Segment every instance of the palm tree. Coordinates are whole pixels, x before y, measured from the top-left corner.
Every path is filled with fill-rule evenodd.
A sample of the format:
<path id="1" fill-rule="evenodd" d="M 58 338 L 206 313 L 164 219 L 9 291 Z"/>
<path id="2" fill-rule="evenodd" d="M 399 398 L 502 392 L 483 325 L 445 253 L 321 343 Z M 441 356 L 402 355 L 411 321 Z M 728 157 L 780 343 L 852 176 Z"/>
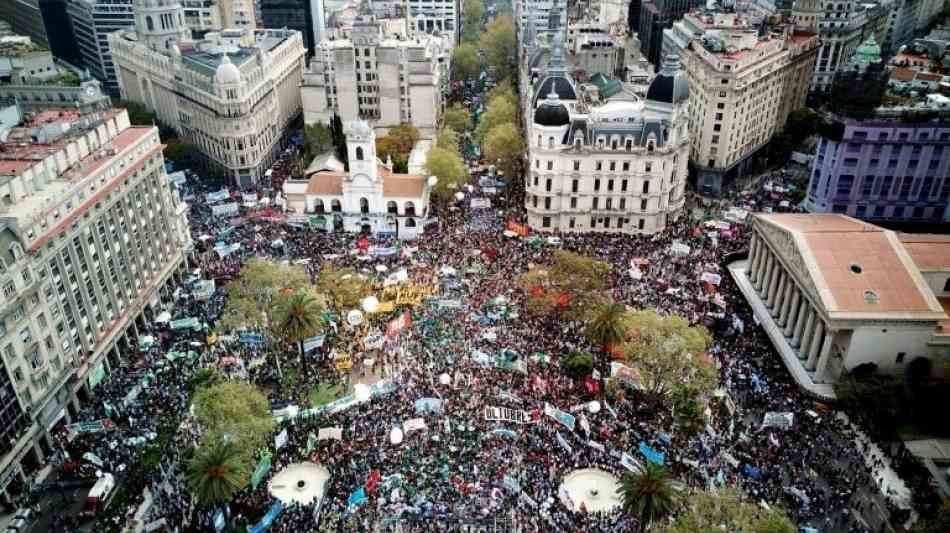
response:
<path id="1" fill-rule="evenodd" d="M 291 343 L 297 343 L 300 351 L 301 368 L 304 364 L 304 340 L 319 334 L 322 330 L 323 323 L 324 305 L 318 298 L 304 292 L 296 292 L 285 297 L 277 303 L 276 324 L 276 330 L 282 338 Z"/>
<path id="2" fill-rule="evenodd" d="M 586 327 L 585 334 L 592 343 L 601 347 L 606 354 L 609 346 L 618 342 L 624 338 L 623 316 L 626 311 L 625 305 L 614 302 L 604 302 L 597 305 L 592 311 Z"/>
<path id="3" fill-rule="evenodd" d="M 621 491 L 624 510 L 639 521 L 641 530 L 645 531 L 650 524 L 670 515 L 676 507 L 678 498 L 678 489 L 666 468 L 648 461 L 644 470 L 637 474 L 629 473 L 624 476 L 621 483 Z"/>
<path id="4" fill-rule="evenodd" d="M 193 494 L 201 505 L 215 505 L 229 501 L 235 493 L 245 487 L 249 480 L 249 468 L 240 451 L 233 443 L 222 440 L 216 440 L 204 444 L 199 447 L 188 464 L 187 477 Z"/>

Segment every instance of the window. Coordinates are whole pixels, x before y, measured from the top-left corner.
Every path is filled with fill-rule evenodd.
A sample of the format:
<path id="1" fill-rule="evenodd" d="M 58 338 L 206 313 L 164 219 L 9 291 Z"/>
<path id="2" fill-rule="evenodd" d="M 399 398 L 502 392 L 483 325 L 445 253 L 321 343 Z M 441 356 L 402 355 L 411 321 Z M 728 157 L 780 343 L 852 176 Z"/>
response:
<path id="1" fill-rule="evenodd" d="M 595 168 L 597 171 L 601 171 L 603 167 L 603 162 L 601 161 L 596 161 L 595 164 Z"/>
<path id="2" fill-rule="evenodd" d="M 364 159 L 364 155 L 363 148 L 361 147 L 357 147 L 356 150 L 356 158 L 358 161 L 362 161 Z"/>
<path id="3" fill-rule="evenodd" d="M 652 162 L 645 162 L 645 164 L 644 171 L 648 173 L 652 171 Z"/>
<path id="4" fill-rule="evenodd" d="M 896 362 L 897 364 L 901 364 L 903 363 L 906 356 L 906 352 L 899 352 L 896 357 Z"/>
<path id="5" fill-rule="evenodd" d="M 28 358 L 30 361 L 31 366 L 34 370 L 39 368 L 43 362 L 40 356 L 38 349 L 34 349 L 30 354 Z"/>
<path id="6" fill-rule="evenodd" d="M 29 328 L 24 328 L 20 333 L 20 339 L 21 343 L 26 344 L 30 343 L 32 340 L 32 335 Z"/>
<path id="7" fill-rule="evenodd" d="M 649 192 L 649 188 L 650 182 L 648 181 L 644 181 L 642 189 L 642 193 L 644 194 L 648 194 Z"/>
<path id="8" fill-rule="evenodd" d="M 622 165 L 622 170 L 625 172 L 629 171 L 630 167 L 630 165 L 629 161 L 624 161 Z"/>
<path id="9" fill-rule="evenodd" d="M 573 180 L 572 181 L 572 191 L 573 193 L 577 193 L 579 189 L 579 180 L 575 179 Z"/>
<path id="10" fill-rule="evenodd" d="M 551 199 L 550 197 L 546 197 L 545 200 L 545 207 L 543 207 L 547 210 L 550 210 L 551 208 Z"/>
<path id="11" fill-rule="evenodd" d="M 577 160 L 576 160 L 574 161 L 573 162 L 573 170 L 576 171 L 580 171 L 581 162 Z"/>
<path id="12" fill-rule="evenodd" d="M 645 226 L 645 222 L 644 219 L 640 218 L 642 219 L 638 219 L 638 228 L 639 230 L 643 230 Z"/>
<path id="13" fill-rule="evenodd" d="M 648 200 L 646 199 L 642 199 L 640 205 L 640 210 L 642 211 L 646 211 L 647 209 L 648 204 Z"/>
<path id="14" fill-rule="evenodd" d="M 551 218 L 549 217 L 543 217 L 542 220 L 542 227 L 547 228 L 551 226 Z"/>
<path id="15" fill-rule="evenodd" d="M 600 179 L 595 179 L 594 182 L 594 191 L 599 191 L 600 189 Z"/>
<path id="16" fill-rule="evenodd" d="M 610 161 L 610 163 L 609 170 L 612 172 L 616 170 L 616 162 L 614 161 Z"/>
<path id="17" fill-rule="evenodd" d="M 553 162 L 554 161 L 550 160 L 546 162 L 546 169 L 549 171 L 553 170 Z"/>
<path id="18" fill-rule="evenodd" d="M 613 179 L 609 179 L 607 183 L 607 189 L 610 193 L 611 192 L 614 190 L 614 181 Z"/>
<path id="19" fill-rule="evenodd" d="M 546 182 L 546 190 L 547 192 L 551 192 L 552 190 L 552 179 L 547 179 Z"/>
<path id="20" fill-rule="evenodd" d="M 569 218 L 569 228 L 573 229 L 574 227 L 575 229 L 575 224 L 576 222 L 574 217 L 570 217 L 572 218 Z"/>
<path id="21" fill-rule="evenodd" d="M 621 183 L 621 192 L 626 192 L 627 190 L 627 188 L 628 180 L 622 180 Z"/>
<path id="22" fill-rule="evenodd" d="M 16 289 L 14 284 L 12 281 L 3 286 L 3 292 L 4 296 L 8 297 L 12 297 L 16 293 Z"/>
<path id="23" fill-rule="evenodd" d="M 592 201 L 592 209 L 594 210 L 598 209 L 599 199 L 598 197 L 594 197 Z"/>
<path id="24" fill-rule="evenodd" d="M 577 201 L 578 201 L 577 197 L 571 197 L 570 202 L 570 206 L 572 209 L 577 208 Z"/>

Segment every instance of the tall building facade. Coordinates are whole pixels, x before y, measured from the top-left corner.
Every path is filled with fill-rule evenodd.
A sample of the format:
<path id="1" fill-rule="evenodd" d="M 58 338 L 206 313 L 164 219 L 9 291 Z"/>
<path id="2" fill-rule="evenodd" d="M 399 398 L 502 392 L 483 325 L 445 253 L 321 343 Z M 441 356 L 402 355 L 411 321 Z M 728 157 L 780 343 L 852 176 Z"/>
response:
<path id="1" fill-rule="evenodd" d="M 444 97 L 448 89 L 451 43 L 444 37 L 414 34 L 412 29 L 409 35 L 387 35 L 365 2 L 348 38 L 323 41 L 312 58 L 300 89 L 305 123 L 329 123 L 337 114 L 345 124 L 355 120 L 365 120 L 378 130 L 384 130 L 407 122 L 418 128 L 424 137 L 432 137 L 438 129 L 438 121 L 445 104 Z"/>
<path id="2" fill-rule="evenodd" d="M 133 6 L 133 0 L 71 0 L 68 7 L 72 30 L 76 40 L 76 46 L 81 57 L 83 66 L 93 76 L 103 82 L 105 90 L 114 95 L 118 95 L 119 88 L 111 50 L 109 46 L 108 35 L 113 32 L 133 26 L 135 21 Z"/>
<path id="3" fill-rule="evenodd" d="M 122 98 L 142 104 L 154 112 L 163 123 L 174 128 L 202 152 L 210 169 L 227 177 L 240 186 L 247 186 L 257 182 L 276 158 L 285 139 L 286 126 L 300 114 L 300 83 L 302 78 L 305 51 L 300 33 L 292 30 L 264 30 L 230 29 L 206 34 L 204 39 L 196 41 L 189 38 L 190 31 L 180 21 L 184 19 L 180 3 L 136 0 L 149 9 L 136 9 L 136 29 L 117 32 L 109 36 Z"/>
<path id="4" fill-rule="evenodd" d="M 679 70 L 679 59 L 671 58 L 650 85 L 645 99 L 614 101 L 590 108 L 578 95 L 574 82 L 566 72 L 563 45 L 558 34 L 553 43 L 546 75 L 537 78 L 528 94 L 527 139 L 529 168 L 525 178 L 527 223 L 535 231 L 588 232 L 646 234 L 661 231 L 681 214 L 685 199 L 689 143 L 687 104 L 689 89 L 685 74 Z"/>
<path id="5" fill-rule="evenodd" d="M 661 52 L 662 48 L 663 30 L 669 27 L 686 13 L 705 4 L 702 0 L 644 0 L 641 5 L 640 23 L 638 34 L 641 44 L 641 53 L 658 69 L 662 61 Z"/>
<path id="6" fill-rule="evenodd" d="M 54 56 L 75 66 L 81 66 L 82 60 L 76 45 L 76 40 L 69 17 L 68 8 L 69 0 L 39 0 L 39 4 L 44 23 L 47 29 L 52 28 L 52 31 L 47 31 L 47 41 Z"/>
<path id="7" fill-rule="evenodd" d="M 439 35 L 445 33 L 451 35 L 453 44 L 460 40 L 461 25 L 460 21 L 462 6 L 462 0 L 407 0 L 411 24 L 417 32 Z"/>
<path id="8" fill-rule="evenodd" d="M 743 172 L 750 158 L 783 127 L 790 112 L 804 106 L 819 46 L 818 36 L 813 33 L 796 31 L 791 24 L 725 32 L 692 41 L 682 55 L 692 94 L 689 106 L 691 134 L 691 161 L 697 180 L 697 188 L 701 193 L 718 194 L 727 176 Z"/>
<path id="9" fill-rule="evenodd" d="M 14 33 L 30 37 L 34 42 L 43 46 L 49 46 L 48 33 L 43 18 L 40 6 L 40 0 L 5 0 L 0 3 L 0 20 L 6 20 L 10 25 Z"/>
<path id="10" fill-rule="evenodd" d="M 303 38 L 304 45 L 308 51 L 308 55 L 312 55 L 320 39 L 316 38 L 313 14 L 314 2 L 310 0 L 260 0 L 261 26 L 265 28 L 286 28 L 299 31 Z M 318 6 L 322 11 L 322 1 Z"/>
<path id="11" fill-rule="evenodd" d="M 0 350 L 4 375 L 0 379 L 0 390 L 8 394 L 11 382 L 14 395 L 3 394 L 0 409 L 4 444 L 0 467 L 0 480 L 23 478 L 37 470 L 57 448 L 51 435 L 59 424 L 68 423 L 78 411 L 79 403 L 120 360 L 117 346 L 137 346 L 137 322 L 148 324 L 168 280 L 185 265 L 184 250 L 190 247 L 185 204 L 181 203 L 166 176 L 157 127 L 130 127 L 127 111 L 112 109 L 85 114 L 69 108 L 52 108 L 34 115 L 31 121 L 7 132 L 2 148 L 5 156 L 0 164 L 0 286 L 4 294 L 0 308 Z"/>

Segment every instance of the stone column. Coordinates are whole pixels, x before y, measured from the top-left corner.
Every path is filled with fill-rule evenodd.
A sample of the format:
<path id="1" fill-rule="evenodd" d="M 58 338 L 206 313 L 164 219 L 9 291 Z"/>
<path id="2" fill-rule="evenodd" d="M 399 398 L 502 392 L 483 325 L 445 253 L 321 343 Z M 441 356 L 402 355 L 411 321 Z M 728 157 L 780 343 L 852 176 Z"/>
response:
<path id="1" fill-rule="evenodd" d="M 816 316 L 815 334 L 814 334 L 808 350 L 808 358 L 805 366 L 806 370 L 811 371 L 815 369 L 820 350 L 821 345 L 824 339 L 824 325 L 822 319 Z"/>
<path id="2" fill-rule="evenodd" d="M 760 237 L 754 234 L 750 245 L 750 251 L 748 263 L 749 265 L 749 280 L 754 283 L 756 279 L 760 274 L 758 271 L 757 266 L 758 259 L 761 254 L 761 250 L 762 246 Z"/>
<path id="3" fill-rule="evenodd" d="M 809 309 L 807 300 L 799 294 L 799 308 L 796 314 L 796 320 L 793 329 L 793 334 L 791 344 L 793 347 L 797 348 L 800 344 L 802 332 Z"/>
<path id="4" fill-rule="evenodd" d="M 779 317 L 779 326 L 785 326 L 788 319 L 791 306 L 794 294 L 796 293 L 794 281 L 789 274 L 786 274 L 786 290 L 783 295 L 783 299 Z"/>
<path id="5" fill-rule="evenodd" d="M 816 317 L 816 312 L 810 305 L 808 308 L 808 315 L 804 329 L 802 330 L 801 339 L 801 343 L 799 349 L 799 359 L 805 359 L 808 357 L 808 351 L 813 340 L 814 330 L 814 324 Z"/>
<path id="6" fill-rule="evenodd" d="M 793 280 L 792 287 L 792 296 L 790 300 L 790 303 L 785 314 L 785 328 L 783 332 L 785 337 L 790 337 L 793 331 L 799 308 L 800 298 L 800 294 Z"/>
<path id="7" fill-rule="evenodd" d="M 826 335 L 820 351 L 813 381 L 823 383 L 827 377 L 826 373 L 831 351 L 834 334 L 834 331 L 828 331 Z"/>
<path id="8" fill-rule="evenodd" d="M 772 317 L 777 319 L 778 314 L 781 307 L 783 294 L 787 283 L 787 277 L 783 270 L 780 268 L 776 283 L 770 299 L 770 306 L 771 308 L 770 313 Z"/>
<path id="9" fill-rule="evenodd" d="M 771 261 L 771 256 L 766 249 L 764 251 L 763 256 L 760 260 L 760 265 L 759 269 L 760 273 L 755 283 L 754 287 L 761 298 L 764 298 L 764 291 L 770 275 Z"/>
<path id="10" fill-rule="evenodd" d="M 767 307 L 771 308 L 775 306 L 776 295 L 780 281 L 780 267 L 775 259 L 773 259 L 774 264 L 767 289 L 765 302 Z"/>
<path id="11" fill-rule="evenodd" d="M 38 464 L 45 464 L 45 457 L 41 448 L 38 440 L 35 440 L 35 436 L 32 442 L 32 448 Z"/>

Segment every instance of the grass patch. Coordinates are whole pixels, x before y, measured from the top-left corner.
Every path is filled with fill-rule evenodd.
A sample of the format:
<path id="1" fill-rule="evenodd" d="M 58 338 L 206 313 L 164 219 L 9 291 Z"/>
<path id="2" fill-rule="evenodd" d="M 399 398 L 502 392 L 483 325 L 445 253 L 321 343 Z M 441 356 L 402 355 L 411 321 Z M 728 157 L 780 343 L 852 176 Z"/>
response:
<path id="1" fill-rule="evenodd" d="M 309 398 L 310 406 L 314 408 L 327 404 L 343 396 L 347 391 L 343 384 L 332 384 L 322 383 L 317 385 L 310 391 Z"/>

